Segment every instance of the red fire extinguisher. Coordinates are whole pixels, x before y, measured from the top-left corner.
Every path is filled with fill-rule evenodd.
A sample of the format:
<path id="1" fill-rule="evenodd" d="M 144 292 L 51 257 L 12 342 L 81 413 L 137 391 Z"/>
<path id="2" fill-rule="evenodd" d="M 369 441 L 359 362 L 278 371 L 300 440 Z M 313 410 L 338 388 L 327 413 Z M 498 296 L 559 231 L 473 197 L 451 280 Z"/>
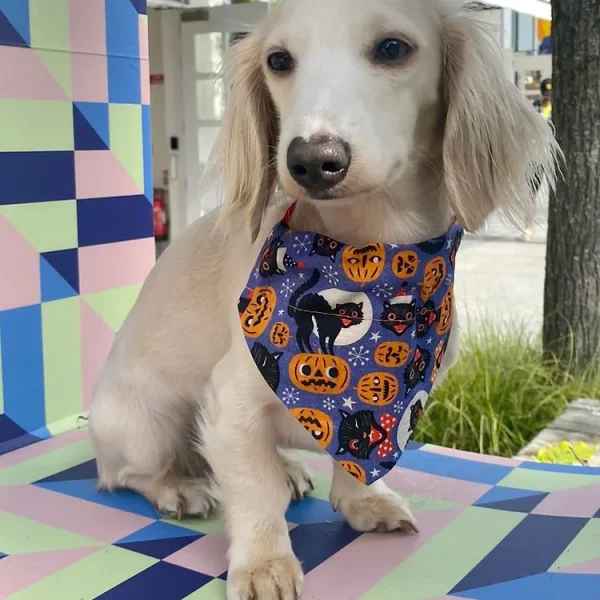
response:
<path id="1" fill-rule="evenodd" d="M 156 241 L 168 241 L 168 228 L 169 228 L 166 198 L 166 191 L 163 189 L 154 188 L 153 207 L 154 234 Z"/>

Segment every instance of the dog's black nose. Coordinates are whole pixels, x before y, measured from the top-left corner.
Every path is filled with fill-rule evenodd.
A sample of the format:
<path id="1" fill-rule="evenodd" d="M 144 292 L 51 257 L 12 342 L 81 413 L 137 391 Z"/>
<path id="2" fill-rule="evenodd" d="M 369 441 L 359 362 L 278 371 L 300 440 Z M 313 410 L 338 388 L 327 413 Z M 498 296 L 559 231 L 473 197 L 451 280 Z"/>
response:
<path id="1" fill-rule="evenodd" d="M 287 167 L 294 180 L 312 196 L 317 198 L 324 195 L 329 190 L 344 180 L 347 174 L 351 161 L 351 155 L 349 145 L 339 138 L 326 136 L 317 136 L 307 141 L 300 137 L 294 138 L 288 147 L 287 158 Z"/>

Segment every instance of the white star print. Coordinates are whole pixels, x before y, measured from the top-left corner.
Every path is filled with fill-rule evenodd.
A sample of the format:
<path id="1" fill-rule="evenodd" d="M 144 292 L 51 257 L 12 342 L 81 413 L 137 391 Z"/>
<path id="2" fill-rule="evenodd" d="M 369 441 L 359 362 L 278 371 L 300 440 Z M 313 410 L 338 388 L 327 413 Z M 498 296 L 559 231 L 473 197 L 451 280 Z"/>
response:
<path id="1" fill-rule="evenodd" d="M 447 249 L 451 249 L 452 247 L 452 239 L 449 239 L 447 243 Z"/>
<path id="2" fill-rule="evenodd" d="M 393 249 L 397 249 L 399 246 L 395 244 L 391 244 L 390 247 Z"/>
<path id="3" fill-rule="evenodd" d="M 394 459 L 397 460 L 399 459 L 400 455 L 400 453 L 399 452 L 395 452 L 393 455 Z"/>
<path id="4" fill-rule="evenodd" d="M 378 477 L 380 473 L 381 472 L 377 469 L 372 469 L 374 470 L 369 473 L 374 477 Z"/>
<path id="5" fill-rule="evenodd" d="M 371 341 L 378 342 L 381 338 L 382 337 L 379 332 L 376 332 L 371 335 Z"/>
<path id="6" fill-rule="evenodd" d="M 416 333 L 414 330 L 411 334 L 411 338 L 414 339 L 416 338 Z"/>
<path id="7" fill-rule="evenodd" d="M 354 404 L 356 404 L 356 401 L 353 401 L 351 397 L 346 397 L 348 398 L 343 398 L 343 406 L 352 410 L 354 409 Z"/>
<path id="8" fill-rule="evenodd" d="M 282 310 L 279 310 L 278 314 L 279 316 L 283 316 L 285 314 L 285 310 L 281 309 Z"/>
<path id="9" fill-rule="evenodd" d="M 303 280 L 304 279 L 304 275 L 303 273 L 299 273 L 298 276 L 300 280 Z"/>
<path id="10" fill-rule="evenodd" d="M 431 336 L 429 339 L 428 337 L 427 344 L 428 345 L 432 345 L 433 341 L 433 339 Z"/>

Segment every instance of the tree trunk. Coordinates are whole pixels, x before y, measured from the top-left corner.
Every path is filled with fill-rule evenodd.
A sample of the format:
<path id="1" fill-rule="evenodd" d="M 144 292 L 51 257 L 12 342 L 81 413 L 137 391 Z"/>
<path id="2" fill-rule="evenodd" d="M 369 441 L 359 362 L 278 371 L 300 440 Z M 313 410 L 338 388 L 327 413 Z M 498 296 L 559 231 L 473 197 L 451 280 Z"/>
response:
<path id="1" fill-rule="evenodd" d="M 598 351 L 600 347 L 600 54 L 600 0 L 552 0 L 553 17 L 552 28 L 553 60 L 553 121 L 556 128 L 556 137 L 565 155 L 564 179 L 559 182 L 556 193 L 550 198 L 545 293 L 544 347 L 546 354 L 558 357 L 564 366 L 574 371 L 581 371 L 589 367 L 598 368 Z"/>

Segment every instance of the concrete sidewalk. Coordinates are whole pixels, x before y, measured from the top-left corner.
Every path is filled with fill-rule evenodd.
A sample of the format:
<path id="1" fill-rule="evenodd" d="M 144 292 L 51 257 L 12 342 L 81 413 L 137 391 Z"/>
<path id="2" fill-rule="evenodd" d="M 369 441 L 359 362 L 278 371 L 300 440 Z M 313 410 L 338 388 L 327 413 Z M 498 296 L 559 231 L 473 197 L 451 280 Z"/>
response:
<path id="1" fill-rule="evenodd" d="M 497 217 L 493 217 L 483 232 L 477 235 L 466 235 L 457 260 L 456 287 L 457 306 L 462 329 L 479 327 L 483 321 L 490 321 L 495 324 L 523 323 L 534 336 L 541 331 L 543 317 L 543 297 L 545 270 L 546 238 L 546 226 L 535 226 L 532 240 L 528 242 L 522 240 L 522 234 Z"/>

